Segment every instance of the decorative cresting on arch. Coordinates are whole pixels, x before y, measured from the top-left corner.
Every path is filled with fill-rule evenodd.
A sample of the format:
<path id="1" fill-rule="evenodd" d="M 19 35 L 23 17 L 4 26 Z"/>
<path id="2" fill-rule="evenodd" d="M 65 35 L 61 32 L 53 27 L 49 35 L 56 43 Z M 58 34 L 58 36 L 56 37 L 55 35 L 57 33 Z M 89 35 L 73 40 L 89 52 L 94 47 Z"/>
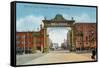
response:
<path id="1" fill-rule="evenodd" d="M 47 28 L 50 27 L 71 27 L 72 30 L 71 31 L 72 38 L 71 42 L 72 40 L 71 46 L 71 50 L 74 50 L 75 48 L 75 39 L 74 32 L 75 34 L 74 28 L 74 24 L 75 20 L 73 20 L 73 16 L 71 20 L 66 20 L 61 14 L 57 14 L 53 19 L 49 20 L 46 19 L 46 18 L 43 20 L 42 21 L 44 25 L 44 52 L 48 52 L 49 48 L 48 50 L 49 46 L 48 48 L 48 42 L 47 38 L 48 40 L 47 32 Z"/>

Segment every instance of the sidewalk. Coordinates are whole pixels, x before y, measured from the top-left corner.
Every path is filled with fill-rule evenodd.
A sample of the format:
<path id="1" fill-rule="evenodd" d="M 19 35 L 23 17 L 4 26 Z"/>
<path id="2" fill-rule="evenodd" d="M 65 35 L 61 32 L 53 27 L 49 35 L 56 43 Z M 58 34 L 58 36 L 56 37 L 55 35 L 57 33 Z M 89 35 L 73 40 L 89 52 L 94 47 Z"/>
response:
<path id="1" fill-rule="evenodd" d="M 35 59 L 44 55 L 45 54 L 43 54 L 40 52 L 33 54 L 29 54 L 17 55 L 16 58 L 16 64 L 18 65 L 22 65 L 30 61 Z"/>

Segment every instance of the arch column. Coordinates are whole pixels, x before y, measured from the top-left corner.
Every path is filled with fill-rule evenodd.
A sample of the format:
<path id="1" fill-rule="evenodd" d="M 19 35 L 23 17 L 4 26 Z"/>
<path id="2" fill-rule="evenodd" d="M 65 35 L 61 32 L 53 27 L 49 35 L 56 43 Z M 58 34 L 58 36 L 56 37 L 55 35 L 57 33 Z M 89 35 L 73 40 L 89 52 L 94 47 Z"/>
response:
<path id="1" fill-rule="evenodd" d="M 75 30 L 74 26 L 70 28 L 72 28 L 72 49 L 74 52 L 76 48 L 75 47 Z"/>
<path id="2" fill-rule="evenodd" d="M 48 28 L 44 27 L 44 42 L 43 53 L 48 53 L 49 49 L 48 42 L 47 29 Z"/>

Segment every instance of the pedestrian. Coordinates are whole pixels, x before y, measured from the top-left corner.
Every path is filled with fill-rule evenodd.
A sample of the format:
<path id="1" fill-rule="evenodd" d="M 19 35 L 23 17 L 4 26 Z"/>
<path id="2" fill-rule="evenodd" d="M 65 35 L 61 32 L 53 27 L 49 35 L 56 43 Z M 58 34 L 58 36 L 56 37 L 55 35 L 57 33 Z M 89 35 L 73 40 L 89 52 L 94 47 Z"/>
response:
<path id="1" fill-rule="evenodd" d="M 96 52 L 94 48 L 92 51 L 92 55 L 91 58 L 94 59 L 95 59 Z"/>

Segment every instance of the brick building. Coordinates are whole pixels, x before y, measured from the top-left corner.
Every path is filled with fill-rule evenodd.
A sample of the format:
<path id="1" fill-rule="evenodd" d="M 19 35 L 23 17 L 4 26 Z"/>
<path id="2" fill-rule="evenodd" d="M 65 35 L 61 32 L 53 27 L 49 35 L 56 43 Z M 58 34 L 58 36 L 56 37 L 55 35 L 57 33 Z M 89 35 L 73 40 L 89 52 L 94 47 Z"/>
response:
<path id="1" fill-rule="evenodd" d="M 41 51 L 43 51 L 44 43 L 44 29 L 39 30 L 41 31 L 35 31 L 21 32 L 16 32 L 16 50 L 17 54 L 29 53 L 33 53 L 37 51 L 36 50 L 43 52 Z"/>
<path id="2" fill-rule="evenodd" d="M 96 23 L 75 23 L 75 42 L 76 48 L 77 50 L 81 50 L 88 49 L 86 50 L 91 49 L 96 47 Z"/>

